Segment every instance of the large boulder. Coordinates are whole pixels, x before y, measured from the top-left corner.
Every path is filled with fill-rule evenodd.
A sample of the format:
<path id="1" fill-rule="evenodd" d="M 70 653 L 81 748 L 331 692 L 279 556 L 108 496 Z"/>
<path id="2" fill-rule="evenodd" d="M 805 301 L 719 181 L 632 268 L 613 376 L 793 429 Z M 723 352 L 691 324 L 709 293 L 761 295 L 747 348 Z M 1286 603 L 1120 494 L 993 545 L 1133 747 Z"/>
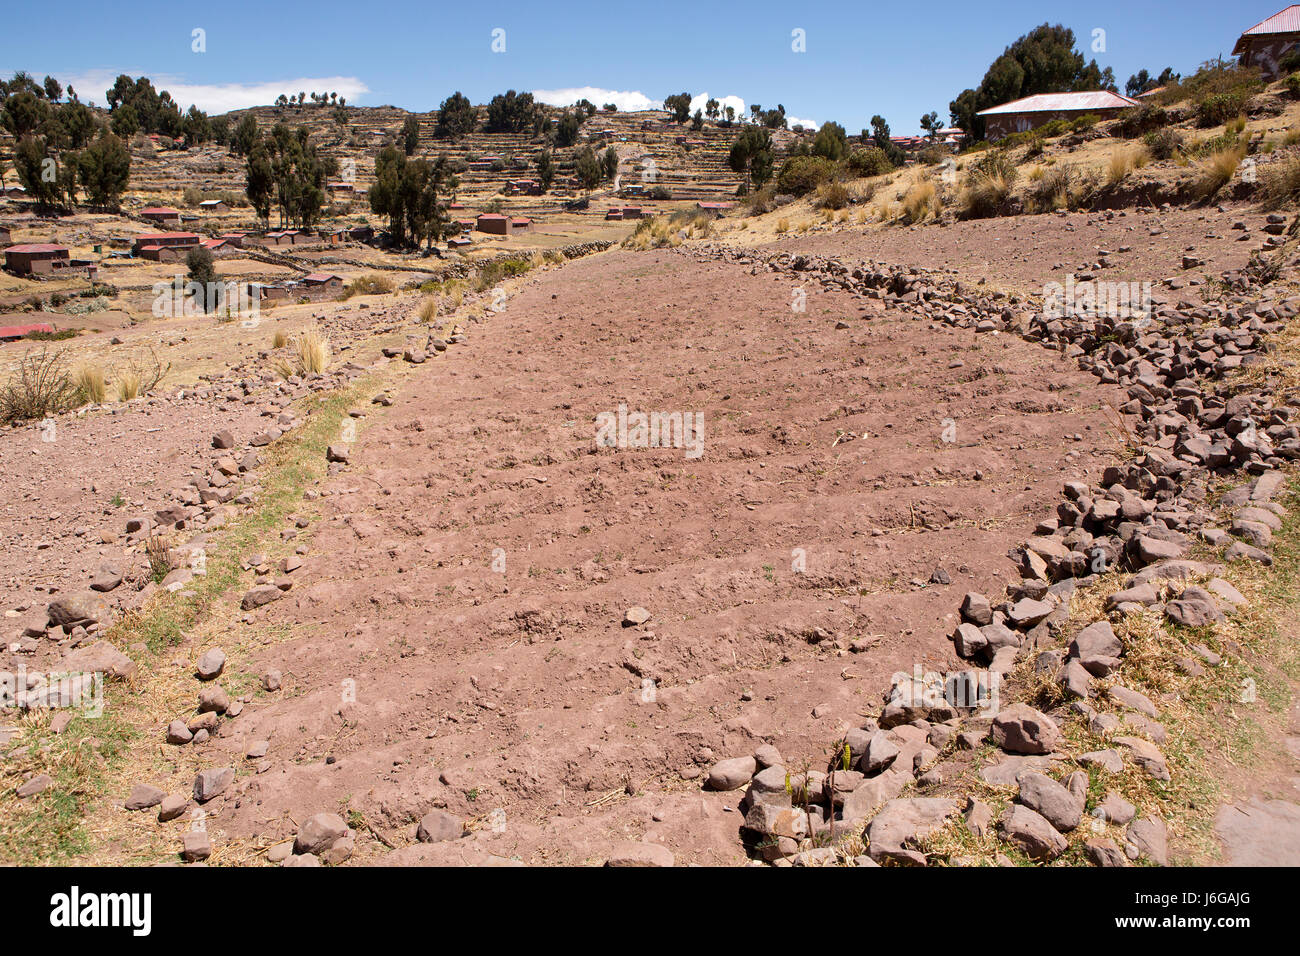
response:
<path id="1" fill-rule="evenodd" d="M 868 828 L 869 854 L 876 863 L 887 861 L 924 866 L 927 860 L 918 847 L 921 839 L 943 826 L 946 820 L 960 812 L 955 800 L 944 798 L 891 799 L 872 820 Z"/>
<path id="2" fill-rule="evenodd" d="M 1060 736 L 1059 728 L 1048 716 L 1023 703 L 1017 703 L 1001 710 L 994 718 L 991 729 L 991 735 L 995 744 L 1007 752 L 1021 754 L 1046 754 L 1052 752 Z"/>
<path id="3" fill-rule="evenodd" d="M 107 624 L 111 618 L 111 612 L 107 601 L 102 594 L 92 590 L 83 590 L 61 595 L 49 604 L 47 610 L 51 623 L 70 632 L 77 625 L 87 625 L 92 623 Z"/>

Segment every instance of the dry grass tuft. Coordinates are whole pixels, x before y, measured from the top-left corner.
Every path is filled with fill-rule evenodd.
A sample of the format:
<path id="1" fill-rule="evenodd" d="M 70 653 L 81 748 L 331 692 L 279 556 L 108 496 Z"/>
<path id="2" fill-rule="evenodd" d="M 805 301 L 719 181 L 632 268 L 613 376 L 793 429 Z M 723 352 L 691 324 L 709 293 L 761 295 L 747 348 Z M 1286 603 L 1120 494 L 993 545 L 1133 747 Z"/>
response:
<path id="1" fill-rule="evenodd" d="M 107 390 L 104 369 L 98 366 L 84 365 L 77 369 L 74 378 L 75 385 L 81 392 L 84 400 L 98 404 L 103 404 L 107 399 Z"/>
<path id="2" fill-rule="evenodd" d="M 298 370 L 304 374 L 321 374 L 327 369 L 331 352 L 328 338 L 315 330 L 308 330 L 299 334 L 296 344 Z"/>
<path id="3" fill-rule="evenodd" d="M 1235 146 L 1221 148 L 1214 152 L 1199 164 L 1198 171 L 1193 190 L 1197 197 L 1209 201 L 1229 182 L 1246 155 L 1246 147 L 1243 143 Z"/>
<path id="4" fill-rule="evenodd" d="M 938 195 L 934 182 L 929 179 L 924 179 L 915 183 L 907 192 L 902 202 L 903 221 L 910 224 L 922 222 L 938 213 Z"/>
<path id="5" fill-rule="evenodd" d="M 142 381 L 140 373 L 134 370 L 125 370 L 118 373 L 115 380 L 116 395 L 119 402 L 127 402 L 140 397 L 142 390 Z"/>

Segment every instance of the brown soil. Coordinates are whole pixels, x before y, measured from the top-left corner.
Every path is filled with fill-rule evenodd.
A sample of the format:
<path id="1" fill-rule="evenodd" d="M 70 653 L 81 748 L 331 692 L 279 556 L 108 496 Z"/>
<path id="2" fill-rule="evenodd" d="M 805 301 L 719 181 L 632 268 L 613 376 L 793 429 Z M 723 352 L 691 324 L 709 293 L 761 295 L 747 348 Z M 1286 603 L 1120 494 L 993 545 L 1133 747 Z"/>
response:
<path id="1" fill-rule="evenodd" d="M 290 691 L 246 710 L 236 736 L 209 744 L 238 758 L 245 739 L 271 739 L 269 766 L 225 824 L 233 835 L 278 838 L 285 818 L 350 803 L 398 843 L 410 842 L 405 826 L 436 805 L 476 818 L 502 807 L 510 823 L 502 835 L 483 824 L 478 848 L 535 863 L 597 860 L 619 838 L 663 841 L 684 862 L 742 862 L 734 797 L 699 792 L 700 768 L 771 739 L 788 755 L 821 754 L 835 724 L 874 709 L 893 672 L 956 665 L 947 636 L 962 592 L 991 589 L 1009 569 L 1005 554 L 1056 500 L 1062 480 L 1098 474 L 1114 448 L 1103 404 L 1112 394 L 1057 356 L 1018 339 L 941 329 L 839 293 L 812 293 L 806 314 L 790 313 L 791 284 L 763 273 L 665 251 L 594 256 L 533 282 L 461 350 L 422 369 L 365 431 L 349 471 L 334 481 L 301 590 L 265 610 L 266 626 L 293 625 L 293 638 L 269 648 L 253 669 L 275 667 L 292 676 Z M 706 450 L 698 461 L 679 450 L 595 449 L 595 416 L 622 403 L 635 410 L 704 413 Z M 455 861 L 460 846 L 406 850 L 415 859 Z M 621 627 L 624 611 L 638 604 L 653 615 L 641 628 Z M 806 573 L 792 571 L 793 549 L 806 552 Z M 947 418 L 955 420 L 956 441 L 941 441 Z M 654 702 L 643 702 L 643 679 L 655 681 Z M 928 583 L 940 567 L 952 583 Z M 491 570 L 504 551 L 505 574 Z"/>

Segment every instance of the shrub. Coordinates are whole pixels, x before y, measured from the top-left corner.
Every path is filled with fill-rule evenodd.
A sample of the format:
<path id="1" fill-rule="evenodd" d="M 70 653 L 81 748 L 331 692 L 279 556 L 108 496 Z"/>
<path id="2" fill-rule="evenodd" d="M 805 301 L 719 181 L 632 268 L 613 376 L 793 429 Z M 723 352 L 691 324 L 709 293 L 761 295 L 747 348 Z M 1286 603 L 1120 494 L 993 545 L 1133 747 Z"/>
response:
<path id="1" fill-rule="evenodd" d="M 918 159 L 922 164 L 931 166 L 940 164 L 948 155 L 947 151 L 937 146 L 931 146 L 923 149 L 918 153 Z"/>
<path id="2" fill-rule="evenodd" d="M 1295 98 L 1300 98 L 1300 73 L 1292 73 L 1285 79 L 1285 87 L 1289 95 Z"/>
<path id="3" fill-rule="evenodd" d="M 494 287 L 503 280 L 526 274 L 533 266 L 531 259 L 522 257 L 514 258 L 498 259 L 487 263 L 480 268 L 477 283 L 477 291 L 485 291 Z"/>
<path id="4" fill-rule="evenodd" d="M 834 177 L 836 169 L 835 164 L 821 157 L 805 156 L 795 156 L 785 162 L 778 177 L 778 188 L 780 192 L 800 196 L 806 195 Z"/>
<path id="5" fill-rule="evenodd" d="M 19 363 L 13 378 L 0 390 L 0 421 L 11 423 L 41 419 L 51 414 L 67 411 L 81 404 L 83 396 L 67 370 L 64 354 L 43 349 L 38 355 L 25 354 Z"/>
<path id="6" fill-rule="evenodd" d="M 1115 126 L 1115 131 L 1124 138 L 1135 138 L 1154 130 L 1168 126 L 1169 120 L 1167 112 L 1157 104 L 1147 103 L 1139 107 L 1126 110 Z"/>
<path id="7" fill-rule="evenodd" d="M 879 175 L 889 172 L 894 168 L 885 151 L 877 147 L 873 147 L 865 149 L 856 150 L 851 153 L 845 162 L 845 167 L 851 175 L 861 178 Z"/>
<path id="8" fill-rule="evenodd" d="M 1050 169 L 1040 169 L 1035 171 L 1038 175 L 1031 177 L 1033 184 L 1027 193 L 1030 206 L 1037 212 L 1046 212 L 1069 207 L 1071 178 L 1069 166 L 1057 166 Z"/>
<path id="9" fill-rule="evenodd" d="M 1226 123 L 1241 113 L 1248 95 L 1244 90 L 1231 91 L 1210 94 L 1196 104 L 1196 118 L 1199 126 L 1208 127 Z"/>
<path id="10" fill-rule="evenodd" d="M 392 280 L 385 276 L 376 274 L 364 274 L 356 278 L 345 287 L 341 299 L 346 300 L 356 295 L 366 295 L 392 292 L 394 287 Z"/>
<path id="11" fill-rule="evenodd" d="M 971 167 L 962 197 L 965 214 L 968 218 L 985 218 L 999 215 L 1004 212 L 1017 176 L 1017 169 L 1004 152 L 994 151 L 985 155 Z"/>
<path id="12" fill-rule="evenodd" d="M 833 181 L 822 185 L 818 188 L 816 206 L 826 210 L 840 210 L 849 204 L 850 195 L 843 183 L 837 181 Z"/>
<path id="13" fill-rule="evenodd" d="M 1098 115 L 1089 113 L 1077 118 L 1070 123 L 1070 129 L 1077 133 L 1089 130 L 1096 126 L 1100 119 Z"/>
<path id="14" fill-rule="evenodd" d="M 277 350 L 285 347 L 288 343 L 288 338 L 286 333 L 282 330 L 278 330 L 273 333 L 271 344 L 271 348 Z"/>
<path id="15" fill-rule="evenodd" d="M 1157 160 L 1169 160 L 1183 144 L 1182 134 L 1168 127 L 1147 132 L 1143 137 L 1143 142 L 1150 156 Z"/>

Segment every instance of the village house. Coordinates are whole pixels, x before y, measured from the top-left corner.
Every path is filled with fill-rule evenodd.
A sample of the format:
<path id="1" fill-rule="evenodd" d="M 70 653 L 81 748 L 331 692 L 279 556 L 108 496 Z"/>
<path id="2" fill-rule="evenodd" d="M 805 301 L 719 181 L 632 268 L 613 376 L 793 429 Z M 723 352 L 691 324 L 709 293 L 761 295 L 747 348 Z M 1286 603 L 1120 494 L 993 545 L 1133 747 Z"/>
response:
<path id="1" fill-rule="evenodd" d="M 5 252 L 7 269 L 18 275 L 47 275 L 72 265 L 68 247 L 46 243 L 11 245 Z"/>
<path id="2" fill-rule="evenodd" d="M 530 179 L 509 181 L 506 186 L 505 191 L 506 195 L 527 195 L 532 196 L 537 195 L 541 195 L 542 191 L 540 183 Z"/>
<path id="3" fill-rule="evenodd" d="M 229 207 L 223 200 L 205 200 L 199 203 L 199 206 L 202 211 L 208 213 L 221 213 L 229 211 Z"/>
<path id="4" fill-rule="evenodd" d="M 178 248 L 185 251 L 200 244 L 201 238 L 198 234 L 190 232 L 167 232 L 169 233 L 145 234 L 136 236 L 133 243 L 132 252 L 137 255 L 141 255 L 145 247 L 170 248 Z M 145 258 L 156 258 L 151 255 Z"/>
<path id="5" fill-rule="evenodd" d="M 181 218 L 179 211 L 166 207 L 151 207 L 141 210 L 140 215 L 143 218 L 159 224 L 170 222 L 174 222 L 179 223 Z"/>
<path id="6" fill-rule="evenodd" d="M 1240 65 L 1244 67 L 1257 66 L 1266 78 L 1274 79 L 1282 72 L 1279 62 L 1285 54 L 1294 49 L 1300 40 L 1300 4 L 1293 4 L 1246 30 L 1238 39 L 1232 51 L 1233 55 L 1238 56 Z"/>
<path id="7" fill-rule="evenodd" d="M 510 220 L 510 229 L 511 233 L 524 232 L 529 232 L 533 231 L 533 221 L 527 217 L 512 217 Z"/>
<path id="8" fill-rule="evenodd" d="M 275 246 L 294 245 L 301 241 L 299 230 L 282 230 L 284 231 L 267 232 L 263 238 L 266 245 L 271 246 Z"/>
<path id="9" fill-rule="evenodd" d="M 222 234 L 216 237 L 226 241 L 231 246 L 237 248 L 242 248 L 244 240 L 249 234 L 245 232 L 232 232 Z"/>
<path id="10" fill-rule="evenodd" d="M 249 283 L 249 297 L 255 301 L 280 301 L 289 299 L 290 289 L 285 285 L 268 285 L 257 283 Z"/>
<path id="11" fill-rule="evenodd" d="M 332 193 L 353 193 L 355 188 L 353 183 L 347 182 L 332 182 L 326 184 L 326 190 Z"/>
<path id="12" fill-rule="evenodd" d="M 7 245 L 12 241 L 10 227 L 0 225 L 0 244 Z"/>
<path id="13" fill-rule="evenodd" d="M 486 213 L 477 217 L 475 227 L 478 231 L 491 234 L 507 236 L 510 234 L 510 221 L 505 215 Z"/>
<path id="14" fill-rule="evenodd" d="M 206 249 L 215 257 L 223 257 L 234 251 L 235 247 L 226 239 L 218 237 L 202 240 L 200 244 L 202 248 Z"/>
<path id="15" fill-rule="evenodd" d="M 160 262 L 178 262 L 186 257 L 188 250 L 178 247 L 149 244 L 139 247 L 138 256 L 143 259 Z"/>
<path id="16" fill-rule="evenodd" d="M 464 235 L 460 237 L 454 237 L 448 240 L 447 244 L 450 249 L 461 249 L 472 245 L 472 240 Z"/>
<path id="17" fill-rule="evenodd" d="M 0 189 L 0 194 L 11 199 L 20 199 L 25 198 L 27 194 L 25 188 L 20 185 L 12 184 L 9 184 Z"/>
<path id="18" fill-rule="evenodd" d="M 335 274 L 322 272 L 313 272 L 302 278 L 301 282 L 307 292 L 316 295 L 325 295 L 341 291 L 344 283 L 342 277 Z"/>
<path id="19" fill-rule="evenodd" d="M 1031 130 L 1057 119 L 1073 120 L 1086 115 L 1093 115 L 1101 119 L 1109 119 L 1138 104 L 1136 100 L 1110 91 L 1077 92 L 1037 94 L 984 110 L 976 114 L 985 119 L 985 138 L 994 141 L 1014 133 Z"/>

